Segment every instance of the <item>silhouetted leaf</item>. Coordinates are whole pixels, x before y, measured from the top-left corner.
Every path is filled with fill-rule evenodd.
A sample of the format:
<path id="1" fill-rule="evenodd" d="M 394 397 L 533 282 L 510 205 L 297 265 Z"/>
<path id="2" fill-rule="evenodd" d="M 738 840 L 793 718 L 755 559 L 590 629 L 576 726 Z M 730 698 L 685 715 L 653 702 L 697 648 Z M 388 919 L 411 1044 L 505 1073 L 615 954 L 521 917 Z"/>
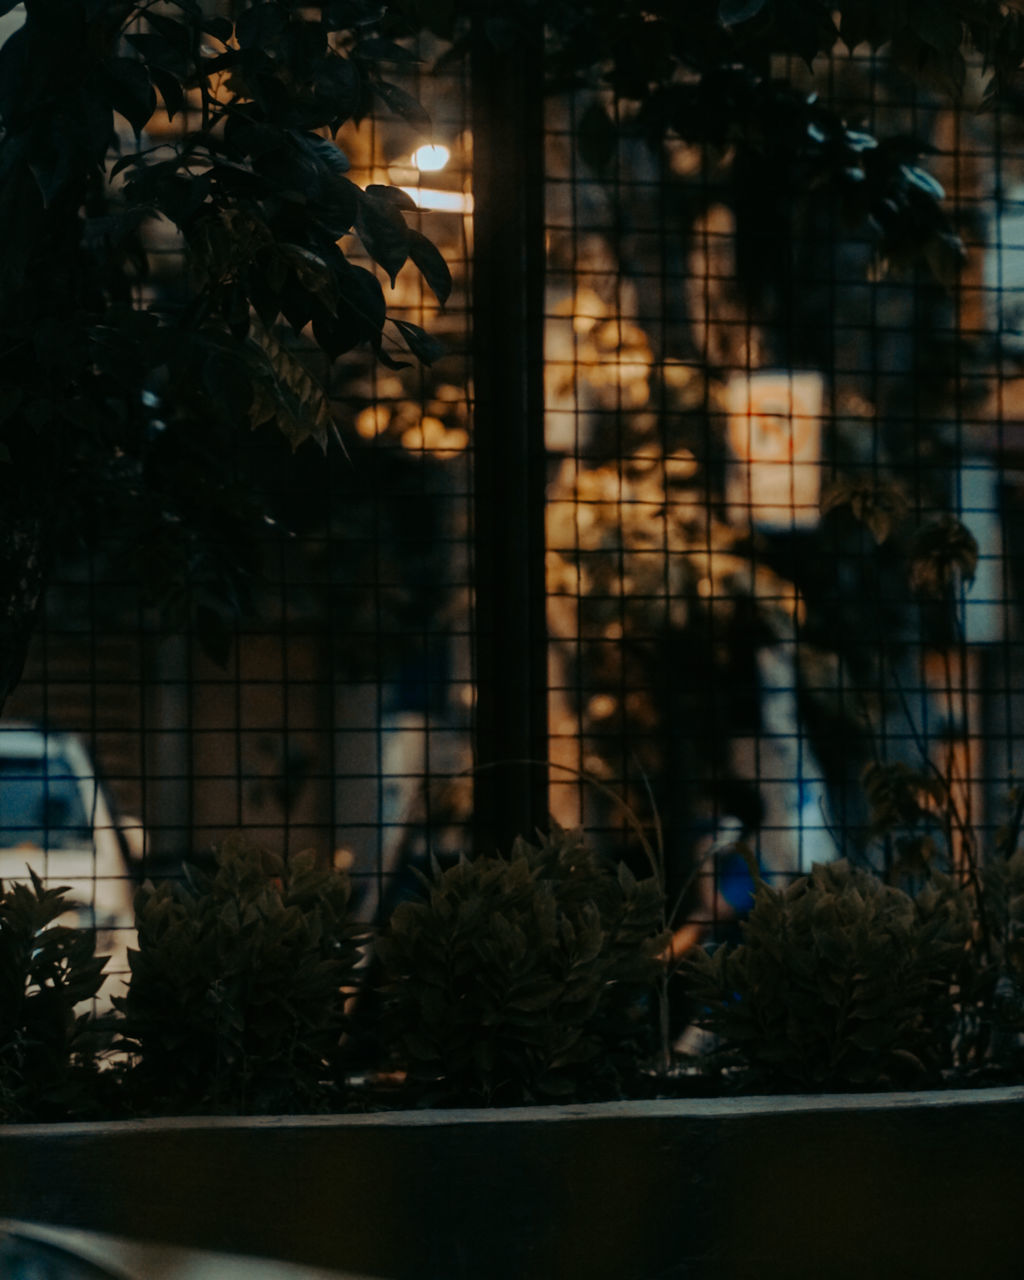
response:
<path id="1" fill-rule="evenodd" d="M 365 193 L 358 203 L 355 221 L 355 228 L 367 252 L 387 273 L 393 287 L 398 274 L 409 255 L 409 233 L 400 211 L 391 200 L 385 200 Z"/>
<path id="2" fill-rule="evenodd" d="M 185 105 L 185 97 L 181 83 L 176 76 L 160 67 L 150 66 L 149 71 L 150 79 L 160 94 L 162 99 L 169 119 L 184 111 Z"/>
<path id="3" fill-rule="evenodd" d="M 428 131 L 431 127 L 431 118 L 421 104 L 407 92 L 396 85 L 383 81 L 374 81 L 373 90 L 392 111 L 422 131 Z"/>
<path id="4" fill-rule="evenodd" d="M 599 172 L 605 169 L 614 155 L 618 139 L 618 130 L 602 103 L 595 101 L 590 103 L 583 113 L 578 124 L 577 139 L 581 157 L 590 167 Z"/>
<path id="5" fill-rule="evenodd" d="M 344 152 L 333 141 L 311 133 L 303 133 L 296 136 L 302 147 L 314 155 L 331 173 L 338 174 L 346 172 L 350 169 L 350 162 Z"/>
<path id="6" fill-rule="evenodd" d="M 342 121 L 355 117 L 362 99 L 362 83 L 358 71 L 351 60 L 334 52 L 317 63 L 315 83 L 318 99 L 329 101 L 335 120 Z"/>
<path id="7" fill-rule="evenodd" d="M 945 191 L 939 182 L 928 172 L 916 166 L 901 165 L 900 172 L 905 181 L 914 185 L 936 200 L 943 200 L 945 196 Z"/>
<path id="8" fill-rule="evenodd" d="M 840 25 L 840 36 L 850 52 L 865 42 L 875 49 L 888 38 L 888 31 L 885 27 L 879 28 L 878 24 L 872 21 L 872 9 L 870 5 L 844 5 L 841 12 Z"/>
<path id="9" fill-rule="evenodd" d="M 414 367 L 410 361 L 403 361 L 395 359 L 381 345 L 376 346 L 376 355 L 378 360 L 386 367 L 393 370 L 398 371 Z"/>
<path id="10" fill-rule="evenodd" d="M 202 24 L 202 30 L 216 39 L 222 44 L 227 42 L 232 36 L 234 29 L 233 25 L 229 19 L 221 17 L 214 16 L 204 18 Z"/>
<path id="11" fill-rule="evenodd" d="M 275 3 L 253 4 L 242 10 L 235 23 L 235 34 L 241 49 L 266 47 L 281 35 L 287 26 L 287 17 L 282 7 Z"/>
<path id="12" fill-rule="evenodd" d="M 720 0 L 718 11 L 720 21 L 727 26 L 734 26 L 747 21 L 759 14 L 771 0 Z"/>
<path id="13" fill-rule="evenodd" d="M 181 78 L 187 77 L 190 70 L 188 56 L 179 46 L 169 41 L 162 35 L 150 32 L 128 32 L 124 38 L 139 52 L 148 67 L 157 66 Z"/>
<path id="14" fill-rule="evenodd" d="M 410 257 L 437 298 L 440 304 L 444 305 L 452 292 L 452 278 L 448 266 L 440 252 L 426 236 L 414 229 L 408 229 L 408 249 Z"/>
<path id="15" fill-rule="evenodd" d="M 148 7 L 145 12 L 145 18 L 148 24 L 185 58 L 189 55 L 193 46 L 193 33 L 185 24 L 153 10 Z"/>
<path id="16" fill-rule="evenodd" d="M 414 52 L 388 39 L 373 37 L 360 40 L 354 47 L 354 54 L 374 62 L 389 62 L 402 65 L 415 65 L 423 61 Z"/>
<path id="17" fill-rule="evenodd" d="M 423 363 L 429 365 L 444 355 L 446 351 L 444 344 L 437 338 L 429 334 L 419 326 L 403 320 L 393 319 L 393 323 L 399 329 L 409 348 Z"/>
<path id="18" fill-rule="evenodd" d="M 365 188 L 366 194 L 389 203 L 400 209 L 417 211 L 418 207 L 413 197 L 400 187 L 371 184 Z"/>
<path id="19" fill-rule="evenodd" d="M 140 61 L 128 58 L 111 58 L 102 63 L 103 84 L 106 99 L 112 108 L 126 119 L 136 134 L 140 134 L 156 108 L 156 98 L 150 76 Z"/>

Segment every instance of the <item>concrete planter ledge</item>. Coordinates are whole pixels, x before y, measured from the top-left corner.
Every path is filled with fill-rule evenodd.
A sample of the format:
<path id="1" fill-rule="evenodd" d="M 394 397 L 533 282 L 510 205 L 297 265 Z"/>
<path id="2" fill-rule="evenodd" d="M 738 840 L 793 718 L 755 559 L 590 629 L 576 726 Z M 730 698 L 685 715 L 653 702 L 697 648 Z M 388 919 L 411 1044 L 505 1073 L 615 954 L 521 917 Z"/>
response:
<path id="1" fill-rule="evenodd" d="M 331 1117 L 190 1118 L 58 1125 L 0 1126 L 0 1215 L 172 1244 L 260 1255 L 400 1280 L 724 1280 L 734 1277 L 824 1280 L 948 1277 L 1018 1280 L 1024 1269 L 1024 1087 L 940 1092 L 657 1101 L 500 1110 L 410 1111 Z"/>

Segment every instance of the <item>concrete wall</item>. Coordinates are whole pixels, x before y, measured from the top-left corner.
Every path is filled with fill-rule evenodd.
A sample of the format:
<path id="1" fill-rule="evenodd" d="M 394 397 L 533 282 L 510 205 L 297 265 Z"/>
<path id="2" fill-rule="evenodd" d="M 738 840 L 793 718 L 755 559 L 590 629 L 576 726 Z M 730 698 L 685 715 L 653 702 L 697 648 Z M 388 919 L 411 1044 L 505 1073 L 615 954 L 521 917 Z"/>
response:
<path id="1" fill-rule="evenodd" d="M 950 1093 L 636 1103 L 499 1111 L 410 1112 L 321 1118 L 184 1119 L 85 1125 L 13 1126 L 0 1129 L 0 1214 L 204 1248 L 248 1252 L 404 1280 L 716 1280 L 737 1277 L 830 1280 L 950 1276 L 1010 1280 L 1024 1274 L 1024 1088 Z"/>

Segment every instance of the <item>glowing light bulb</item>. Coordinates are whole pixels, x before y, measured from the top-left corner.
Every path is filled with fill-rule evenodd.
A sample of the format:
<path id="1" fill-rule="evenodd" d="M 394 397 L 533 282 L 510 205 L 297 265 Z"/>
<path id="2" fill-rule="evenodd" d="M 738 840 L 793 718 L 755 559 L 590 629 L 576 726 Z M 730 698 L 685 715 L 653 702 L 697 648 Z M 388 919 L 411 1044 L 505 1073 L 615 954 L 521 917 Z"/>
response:
<path id="1" fill-rule="evenodd" d="M 450 157 L 450 152 L 448 148 L 439 144 L 425 144 L 417 149 L 413 155 L 413 161 L 418 170 L 422 172 L 437 172 L 444 168 Z"/>

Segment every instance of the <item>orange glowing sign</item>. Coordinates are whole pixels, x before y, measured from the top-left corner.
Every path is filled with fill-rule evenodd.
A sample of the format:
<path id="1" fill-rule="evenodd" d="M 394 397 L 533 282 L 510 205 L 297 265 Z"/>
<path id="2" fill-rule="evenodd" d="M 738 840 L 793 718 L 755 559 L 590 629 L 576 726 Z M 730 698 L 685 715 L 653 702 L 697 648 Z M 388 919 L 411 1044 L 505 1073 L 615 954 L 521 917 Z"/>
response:
<path id="1" fill-rule="evenodd" d="M 726 387 L 726 435 L 729 453 L 725 496 L 732 522 L 772 530 L 814 527 L 818 523 L 821 476 L 821 418 L 824 392 L 822 375 L 814 372 L 759 371 L 732 375 Z"/>

